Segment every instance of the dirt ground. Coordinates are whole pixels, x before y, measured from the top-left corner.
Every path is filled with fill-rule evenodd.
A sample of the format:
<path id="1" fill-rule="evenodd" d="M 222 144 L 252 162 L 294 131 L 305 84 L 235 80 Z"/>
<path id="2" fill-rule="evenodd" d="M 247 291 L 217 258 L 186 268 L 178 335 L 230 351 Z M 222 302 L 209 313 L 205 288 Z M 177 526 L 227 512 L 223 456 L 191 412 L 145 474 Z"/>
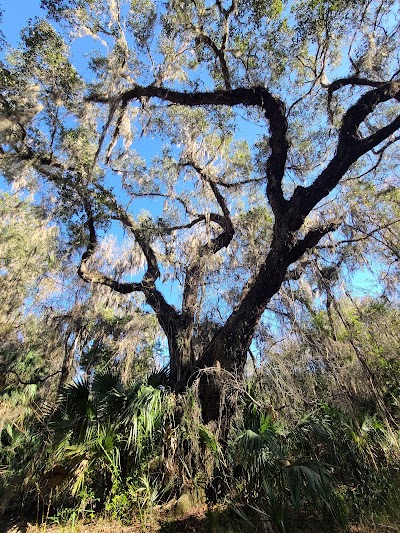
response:
<path id="1" fill-rule="evenodd" d="M 65 525 L 53 524 L 39 525 L 30 523 L 25 520 L 15 520 L 6 524 L 0 524 L 0 533 L 145 533 L 240 533 L 276 533 L 269 523 L 262 524 L 257 528 L 238 522 L 236 524 L 227 519 L 224 510 L 215 509 L 211 515 L 206 505 L 197 505 L 183 516 L 179 518 L 163 510 L 143 518 L 143 521 L 135 521 L 128 525 L 123 525 L 119 522 L 106 520 L 98 520 L 88 523 L 79 522 L 75 524 L 69 523 Z M 349 528 L 349 533 L 391 533 L 400 532 L 400 524 L 373 523 L 364 525 L 354 525 Z M 320 527 L 313 527 L 309 524 L 303 524 L 298 533 L 334 533 L 332 529 L 327 525 L 322 532 Z"/>

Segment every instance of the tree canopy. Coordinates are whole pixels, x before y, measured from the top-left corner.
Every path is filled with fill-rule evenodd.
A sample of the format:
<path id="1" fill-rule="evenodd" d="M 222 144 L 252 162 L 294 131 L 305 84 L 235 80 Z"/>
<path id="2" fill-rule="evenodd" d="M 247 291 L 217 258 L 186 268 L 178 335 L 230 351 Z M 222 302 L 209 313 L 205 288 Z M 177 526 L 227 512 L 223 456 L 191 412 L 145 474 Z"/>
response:
<path id="1" fill-rule="evenodd" d="M 396 1 L 303 0 L 284 3 L 278 0 L 189 1 L 41 0 L 48 18 L 31 20 L 22 31 L 20 45 L 16 49 L 6 48 L 1 66 L 1 172 L 17 191 L 29 190 L 63 236 L 63 264 L 72 267 L 92 291 L 101 286 L 104 294 L 118 293 L 145 317 L 153 313 L 167 340 L 172 388 L 179 392 L 200 375 L 204 421 L 220 420 L 224 371 L 242 377 L 252 341 L 267 324 L 265 310 L 289 318 L 295 304 L 307 307 L 307 291 L 319 287 L 330 303 L 340 269 L 353 270 L 369 261 L 376 272 L 383 271 L 382 290 L 393 295 L 399 255 L 398 139 L 400 86 L 398 45 L 399 20 Z"/>

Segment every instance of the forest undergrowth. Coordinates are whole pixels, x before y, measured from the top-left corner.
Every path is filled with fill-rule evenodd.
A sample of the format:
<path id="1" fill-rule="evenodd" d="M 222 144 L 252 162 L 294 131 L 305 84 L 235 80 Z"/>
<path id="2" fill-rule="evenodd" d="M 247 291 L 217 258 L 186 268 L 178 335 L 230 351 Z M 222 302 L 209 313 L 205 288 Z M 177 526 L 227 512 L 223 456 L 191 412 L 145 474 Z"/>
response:
<path id="1" fill-rule="evenodd" d="M 110 521 L 124 530 L 182 531 L 183 524 L 187 531 L 332 531 L 375 531 L 396 530 L 400 513 L 400 485 L 399 388 L 400 366 L 399 311 L 397 307 L 367 299 L 357 307 L 341 301 L 342 321 L 334 315 L 334 334 L 328 314 L 320 312 L 302 325 L 301 333 L 271 352 L 255 368 L 249 363 L 246 381 L 241 383 L 234 375 L 224 375 L 226 397 L 230 406 L 234 397 L 238 407 L 226 440 L 216 424 L 202 424 L 196 380 L 184 394 L 178 395 L 169 390 L 167 369 L 135 376 L 132 380 L 123 380 L 118 369 L 98 369 L 90 376 L 77 377 L 56 393 L 54 379 L 27 385 L 10 378 L 1 396 L 1 510 L 5 524 L 17 523 L 22 517 L 36 527 L 82 531 L 95 520 L 99 531 Z"/>

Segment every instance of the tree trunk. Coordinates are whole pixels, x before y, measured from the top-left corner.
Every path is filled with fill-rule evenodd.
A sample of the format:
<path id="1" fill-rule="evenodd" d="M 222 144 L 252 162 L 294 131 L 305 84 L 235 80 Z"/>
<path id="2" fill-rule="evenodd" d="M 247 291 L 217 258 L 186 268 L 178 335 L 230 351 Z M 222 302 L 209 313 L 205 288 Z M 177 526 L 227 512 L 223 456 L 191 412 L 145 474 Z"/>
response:
<path id="1" fill-rule="evenodd" d="M 243 299 L 230 316 L 224 326 L 220 328 L 206 349 L 199 365 L 203 372 L 200 382 L 200 395 L 202 403 L 203 418 L 206 423 L 211 421 L 218 422 L 221 436 L 227 437 L 230 423 L 236 409 L 238 391 L 242 383 L 248 351 L 256 330 L 267 305 L 271 299 L 279 290 L 285 278 L 289 265 L 298 258 L 295 248 L 298 244 L 293 237 L 293 233 L 280 226 L 275 225 L 274 232 L 274 237 L 269 254 Z M 304 253 L 301 249 L 297 251 Z"/>

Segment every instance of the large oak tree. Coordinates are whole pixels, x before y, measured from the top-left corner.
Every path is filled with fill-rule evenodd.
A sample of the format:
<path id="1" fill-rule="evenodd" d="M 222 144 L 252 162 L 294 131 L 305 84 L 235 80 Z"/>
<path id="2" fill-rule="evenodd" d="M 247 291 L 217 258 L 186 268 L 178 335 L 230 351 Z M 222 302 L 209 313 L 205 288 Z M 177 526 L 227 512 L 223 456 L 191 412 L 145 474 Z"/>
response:
<path id="1" fill-rule="evenodd" d="M 171 382 L 177 393 L 199 377 L 204 421 L 217 420 L 232 412 L 223 392 L 226 373 L 242 378 L 250 346 L 268 304 L 288 278 L 298 280 L 314 247 L 324 247 L 334 257 L 332 232 L 344 244 L 379 232 L 379 227 L 350 228 L 352 186 L 358 183 L 369 184 L 372 198 L 396 187 L 396 147 L 399 127 L 400 69 L 396 38 L 399 28 L 395 2 L 316 0 L 283 3 L 277 0 L 190 1 L 114 0 L 42 0 L 48 18 L 34 20 L 23 30 L 20 47 L 9 51 L 2 65 L 1 128 L 1 166 L 4 176 L 18 186 L 31 188 L 67 234 L 79 276 L 86 282 L 143 300 L 158 320 L 168 342 Z M 114 257 L 107 247 L 107 232 L 114 232 L 125 250 Z"/>

